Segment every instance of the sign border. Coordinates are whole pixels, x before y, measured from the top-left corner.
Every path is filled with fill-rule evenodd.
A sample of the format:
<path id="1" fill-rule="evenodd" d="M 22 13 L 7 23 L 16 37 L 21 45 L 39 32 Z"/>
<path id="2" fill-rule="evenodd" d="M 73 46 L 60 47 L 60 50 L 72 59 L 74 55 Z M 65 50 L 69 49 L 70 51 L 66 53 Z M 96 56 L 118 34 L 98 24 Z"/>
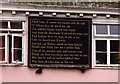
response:
<path id="1" fill-rule="evenodd" d="M 28 67 L 31 68 L 67 68 L 76 69 L 80 69 L 84 67 L 84 68 L 88 69 L 92 67 L 92 54 L 91 56 L 92 52 L 92 18 L 82 18 L 78 17 L 80 18 L 76 17 L 49 17 L 45 16 L 47 17 L 43 16 L 42 17 L 40 16 L 28 16 Z M 38 64 L 31 64 L 30 60 L 31 62 L 31 58 L 30 51 L 31 53 L 30 46 L 30 22 L 31 18 L 35 18 L 39 19 L 37 18 L 46 19 L 61 19 L 66 20 L 64 19 L 70 20 L 68 19 L 72 20 L 71 19 L 76 21 L 77 20 L 82 20 L 86 21 L 84 20 L 89 21 L 88 28 L 89 26 L 88 30 L 89 34 L 88 32 L 88 45 L 89 43 L 88 48 L 88 65 L 84 65 L 76 64 L 78 65 L 72 64 L 40 64 L 42 65 Z"/>

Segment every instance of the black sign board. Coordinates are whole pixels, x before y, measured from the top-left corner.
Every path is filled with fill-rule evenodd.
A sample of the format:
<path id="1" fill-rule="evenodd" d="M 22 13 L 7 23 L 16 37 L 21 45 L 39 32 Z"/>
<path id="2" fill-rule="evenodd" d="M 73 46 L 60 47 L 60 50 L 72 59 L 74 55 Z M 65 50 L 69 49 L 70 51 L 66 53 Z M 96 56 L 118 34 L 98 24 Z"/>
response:
<path id="1" fill-rule="evenodd" d="M 68 17 L 64 18 L 58 17 L 45 17 L 33 16 L 29 16 L 28 19 L 29 22 L 28 23 L 29 28 L 28 29 L 28 66 L 30 67 L 47 68 L 45 67 L 56 68 L 78 68 L 80 69 L 84 67 L 85 68 L 91 68 L 91 36 L 92 38 L 91 32 L 92 20 L 89 18 L 72 18 Z"/>

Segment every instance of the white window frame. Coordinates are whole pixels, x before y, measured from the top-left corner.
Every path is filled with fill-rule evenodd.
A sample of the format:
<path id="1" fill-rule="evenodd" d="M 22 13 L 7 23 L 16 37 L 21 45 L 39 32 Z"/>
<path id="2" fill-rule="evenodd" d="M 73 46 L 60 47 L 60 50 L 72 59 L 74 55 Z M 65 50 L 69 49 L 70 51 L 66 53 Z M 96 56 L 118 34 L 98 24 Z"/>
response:
<path id="1" fill-rule="evenodd" d="M 12 63 L 23 63 L 24 58 L 23 55 L 24 57 L 24 53 L 23 50 L 24 50 L 23 47 L 24 49 L 23 42 L 23 35 L 21 34 L 12 34 Z M 14 48 L 15 50 L 14 45 L 14 37 L 22 37 L 22 61 L 21 62 L 16 60 L 15 62 L 14 60 Z"/>
<path id="2" fill-rule="evenodd" d="M 108 34 L 97 34 L 96 32 L 97 28 L 96 30 L 96 25 L 93 25 L 94 30 L 93 34 L 94 32 L 94 36 L 100 37 L 104 37 L 109 35 L 109 34 L 107 30 L 107 32 Z M 108 24 L 107 27 L 107 28 L 109 31 L 108 26 Z M 98 25 L 100 25 L 99 23 Z M 104 23 L 103 25 L 105 25 Z"/>
<path id="3" fill-rule="evenodd" d="M 107 30 L 108 34 L 97 34 L 96 31 L 96 25 L 100 25 L 102 24 L 94 24 L 93 27 L 94 29 L 93 34 L 94 32 L 94 37 L 112 37 L 117 38 L 115 37 L 120 38 L 120 35 L 118 35 L 110 34 L 110 25 L 118 25 L 116 24 L 103 24 L 103 25 L 107 25 L 108 32 Z"/>
<path id="4" fill-rule="evenodd" d="M 9 24 L 13 21 L 7 21 L 8 23 L 8 28 L 6 29 L 0 29 L 0 31 L 8 31 L 7 33 L 0 33 L 0 35 L 5 35 L 5 61 L 0 61 L 0 65 L 11 65 L 9 66 L 14 65 L 12 66 L 17 65 L 24 65 L 25 63 L 25 49 L 24 40 L 26 43 L 25 38 L 25 32 L 24 34 L 25 30 L 26 23 L 25 25 L 26 22 L 25 21 L 21 21 L 22 23 L 22 29 L 11 29 L 11 24 Z M 14 36 L 22 37 L 22 61 L 20 62 L 14 61 L 13 57 L 14 55 L 14 50 L 13 52 L 14 46 Z M 11 35 L 12 37 L 12 51 L 11 49 L 12 55 L 12 61 L 11 59 L 12 63 L 7 62 L 9 61 L 9 51 L 8 53 L 9 49 L 8 51 L 9 47 L 8 46 L 9 44 L 8 39 L 9 41 L 8 35 Z M 22 31 L 22 34 L 16 34 L 18 33 L 12 34 L 10 33 L 8 32 L 10 31 Z M 19 22 L 19 21 L 18 20 L 18 22 Z"/>
<path id="5" fill-rule="evenodd" d="M 7 53 L 8 55 L 7 48 L 7 44 L 8 46 L 7 41 L 7 34 L 0 34 L 0 36 L 5 36 L 5 49 L 4 47 L 5 51 L 5 61 L 0 61 L 0 63 L 7 63 L 8 61 L 8 57 Z"/>
<path id="6" fill-rule="evenodd" d="M 110 25 L 109 24 L 107 25 L 107 24 L 104 24 L 104 25 L 107 25 L 107 28 L 108 28 L 108 34 L 96 34 L 96 25 L 100 25 L 100 24 L 93 24 L 93 27 L 92 27 L 92 32 L 94 32 L 92 33 L 92 49 L 93 51 L 92 51 L 92 66 L 94 69 L 95 67 L 118 67 L 119 66 L 119 64 L 110 64 L 110 40 L 120 40 L 119 36 L 120 37 L 120 35 L 110 35 L 110 25 L 115 25 L 115 24 L 110 24 Z M 107 64 L 96 64 L 96 40 L 106 40 L 107 41 Z M 117 25 L 117 24 L 116 24 Z"/>

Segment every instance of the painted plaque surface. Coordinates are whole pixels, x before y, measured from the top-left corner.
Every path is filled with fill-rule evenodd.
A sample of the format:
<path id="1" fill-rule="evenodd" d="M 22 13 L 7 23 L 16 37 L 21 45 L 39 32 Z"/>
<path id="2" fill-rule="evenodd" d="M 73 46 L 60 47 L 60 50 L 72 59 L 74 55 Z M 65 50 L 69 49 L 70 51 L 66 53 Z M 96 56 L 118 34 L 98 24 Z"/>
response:
<path id="1" fill-rule="evenodd" d="M 28 18 L 28 27 L 29 25 L 28 32 L 28 66 L 31 67 L 38 67 L 43 68 L 41 67 L 59 68 L 82 68 L 82 67 L 86 68 L 90 68 L 91 66 L 91 28 L 91 24 L 92 20 L 88 18 L 72 18 L 66 17 L 68 18 L 47 17 L 39 17 L 31 16 L 29 17 Z"/>

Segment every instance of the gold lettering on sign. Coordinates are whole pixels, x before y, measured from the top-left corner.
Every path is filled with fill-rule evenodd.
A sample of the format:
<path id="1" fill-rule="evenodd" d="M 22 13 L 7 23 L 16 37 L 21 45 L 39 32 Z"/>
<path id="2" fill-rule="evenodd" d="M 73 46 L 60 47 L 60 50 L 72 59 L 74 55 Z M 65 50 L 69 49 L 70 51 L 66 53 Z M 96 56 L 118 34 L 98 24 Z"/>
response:
<path id="1" fill-rule="evenodd" d="M 87 27 L 84 27 L 87 23 L 83 21 L 82 22 L 77 20 L 76 21 L 72 20 L 72 21 L 67 20 L 63 21 L 59 20 L 33 20 L 35 19 L 31 20 L 31 29 L 30 33 L 31 38 L 30 39 L 31 43 L 31 47 L 32 63 L 39 64 L 45 64 L 49 63 L 50 64 L 74 64 L 80 61 L 82 56 L 87 58 L 88 54 L 83 52 L 84 48 L 84 46 L 88 45 L 88 32 L 84 31 L 86 32 L 82 31 Z M 84 41 L 82 40 L 85 39 Z M 88 49 L 87 47 L 86 49 Z"/>

